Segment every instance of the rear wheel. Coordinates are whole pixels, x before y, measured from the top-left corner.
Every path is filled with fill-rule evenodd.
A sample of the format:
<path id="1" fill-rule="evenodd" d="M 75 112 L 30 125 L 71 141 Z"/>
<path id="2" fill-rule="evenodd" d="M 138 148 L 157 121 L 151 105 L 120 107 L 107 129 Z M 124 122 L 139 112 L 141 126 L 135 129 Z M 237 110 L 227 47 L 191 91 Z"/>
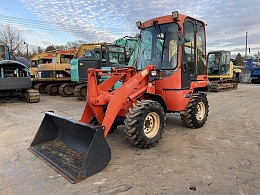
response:
<path id="1" fill-rule="evenodd" d="M 198 128 L 202 127 L 205 123 L 207 119 L 209 110 L 209 107 L 207 99 L 206 94 L 200 93 L 202 94 L 194 94 L 185 110 L 180 113 L 181 118 L 184 125 L 190 128 Z"/>
<path id="2" fill-rule="evenodd" d="M 156 145 L 162 136 L 165 124 L 166 116 L 163 107 L 157 102 L 149 100 L 142 100 L 133 105 L 133 107 L 129 109 L 129 111 L 126 116 L 126 118 L 124 122 L 125 126 L 125 135 L 130 142 L 134 145 L 141 148 L 150 148 Z"/>

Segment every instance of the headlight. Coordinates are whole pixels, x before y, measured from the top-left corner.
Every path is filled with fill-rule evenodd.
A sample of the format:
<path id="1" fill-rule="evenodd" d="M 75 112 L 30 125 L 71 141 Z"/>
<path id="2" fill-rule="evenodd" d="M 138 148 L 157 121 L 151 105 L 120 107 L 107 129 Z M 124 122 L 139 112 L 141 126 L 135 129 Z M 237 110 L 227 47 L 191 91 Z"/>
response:
<path id="1" fill-rule="evenodd" d="M 63 78 L 65 76 L 62 74 L 56 74 L 56 78 Z"/>
<path id="2" fill-rule="evenodd" d="M 157 76 L 157 71 L 156 70 L 152 70 L 151 72 L 151 76 Z"/>

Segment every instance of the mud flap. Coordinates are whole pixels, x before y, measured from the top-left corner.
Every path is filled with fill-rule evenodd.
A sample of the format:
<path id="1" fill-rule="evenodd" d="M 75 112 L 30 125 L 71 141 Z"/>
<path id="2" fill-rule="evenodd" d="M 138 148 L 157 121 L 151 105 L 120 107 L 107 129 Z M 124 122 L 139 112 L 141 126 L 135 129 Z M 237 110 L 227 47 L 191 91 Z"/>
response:
<path id="1" fill-rule="evenodd" d="M 104 137 L 104 129 L 100 126 L 95 126 L 77 121 L 70 118 L 60 116 L 50 112 L 45 112 L 45 116 L 29 148 L 30 151 L 56 171 L 72 183 L 76 183 L 100 171 L 107 166 L 111 158 L 111 151 L 109 146 Z"/>

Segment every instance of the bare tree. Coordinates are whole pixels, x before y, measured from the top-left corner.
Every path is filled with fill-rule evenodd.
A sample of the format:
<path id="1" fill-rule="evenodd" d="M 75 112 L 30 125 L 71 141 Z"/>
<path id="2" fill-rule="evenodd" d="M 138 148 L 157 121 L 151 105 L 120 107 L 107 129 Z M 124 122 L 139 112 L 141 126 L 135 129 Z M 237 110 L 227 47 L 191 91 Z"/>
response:
<path id="1" fill-rule="evenodd" d="M 57 50 L 65 50 L 67 48 L 63 45 L 56 45 L 55 48 Z"/>
<path id="2" fill-rule="evenodd" d="M 41 53 L 45 50 L 43 48 L 39 47 L 37 47 L 37 52 L 39 53 Z"/>
<path id="3" fill-rule="evenodd" d="M 68 48 L 79 48 L 81 45 L 87 43 L 85 41 L 81 40 L 77 40 L 75 41 L 67 42 L 65 46 Z"/>
<path id="4" fill-rule="evenodd" d="M 54 51 L 55 49 L 54 45 L 50 45 L 52 46 L 48 46 L 45 50 L 45 52 L 50 51 Z"/>
<path id="5" fill-rule="evenodd" d="M 15 55 L 22 55 L 26 49 L 26 43 L 21 32 L 18 28 L 11 24 L 3 23 L 1 23 L 0 26 L 0 40 L 4 41 L 9 47 L 9 50 Z"/>

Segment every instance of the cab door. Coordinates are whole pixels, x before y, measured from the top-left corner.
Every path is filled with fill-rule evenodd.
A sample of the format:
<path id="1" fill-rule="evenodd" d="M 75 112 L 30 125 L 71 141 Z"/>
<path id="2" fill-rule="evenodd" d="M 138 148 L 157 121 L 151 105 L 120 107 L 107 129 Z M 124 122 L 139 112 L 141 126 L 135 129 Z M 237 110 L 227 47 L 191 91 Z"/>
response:
<path id="1" fill-rule="evenodd" d="M 196 69 L 196 57 L 197 53 L 196 48 L 196 32 L 195 34 L 196 25 L 195 20 L 190 19 L 186 19 L 184 25 L 184 36 L 185 38 L 183 50 L 182 67 L 182 88 L 184 89 L 188 89 L 192 80 L 196 80 L 197 76 Z"/>

